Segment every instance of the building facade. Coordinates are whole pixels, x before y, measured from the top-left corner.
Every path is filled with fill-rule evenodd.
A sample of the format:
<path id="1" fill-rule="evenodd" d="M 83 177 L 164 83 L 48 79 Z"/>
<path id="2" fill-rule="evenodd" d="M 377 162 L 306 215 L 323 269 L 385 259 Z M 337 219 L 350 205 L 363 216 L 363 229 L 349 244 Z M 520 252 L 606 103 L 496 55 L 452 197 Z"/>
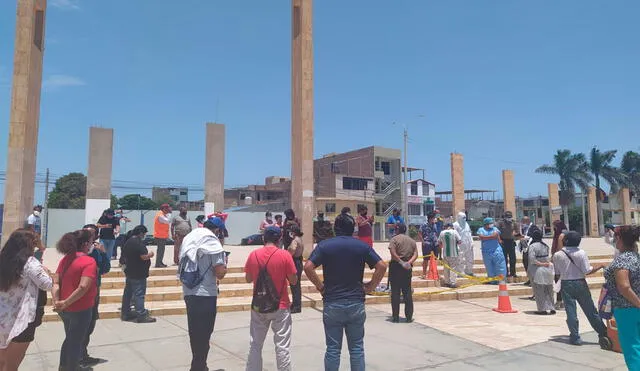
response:
<path id="1" fill-rule="evenodd" d="M 374 240 L 381 240 L 386 238 L 384 224 L 394 208 L 401 208 L 401 180 L 401 150 L 373 146 L 338 154 L 332 153 L 314 161 L 314 166 L 316 209 L 325 212 L 326 217 L 332 218 L 339 214 L 343 207 L 349 207 L 354 216 L 357 212 L 358 205 L 366 205 L 370 215 L 375 215 L 374 234 Z"/>
<path id="2" fill-rule="evenodd" d="M 423 179 L 418 179 L 407 182 L 406 186 L 407 202 L 407 214 L 408 218 L 407 223 L 411 225 L 420 225 L 425 223 L 427 219 L 427 215 L 436 209 L 435 196 L 436 192 L 435 188 L 435 184 L 429 182 Z"/>
<path id="3" fill-rule="evenodd" d="M 181 188 L 163 187 L 152 187 L 152 200 L 155 202 L 166 202 L 170 200 L 177 204 L 186 203 L 188 202 L 188 188 L 180 187 Z"/>
<path id="4" fill-rule="evenodd" d="M 265 179 L 265 185 L 251 185 L 244 187 L 233 188 L 224 190 L 225 209 L 247 205 L 272 205 L 274 209 L 283 210 L 287 209 L 291 207 L 291 181 L 289 177 L 270 176 Z"/>

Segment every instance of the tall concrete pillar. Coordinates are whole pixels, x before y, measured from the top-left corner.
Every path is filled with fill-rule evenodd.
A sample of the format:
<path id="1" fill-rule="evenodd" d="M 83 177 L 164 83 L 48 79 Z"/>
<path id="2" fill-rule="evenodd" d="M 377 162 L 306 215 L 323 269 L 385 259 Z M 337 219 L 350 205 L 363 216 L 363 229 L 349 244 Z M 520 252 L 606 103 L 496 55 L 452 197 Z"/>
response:
<path id="1" fill-rule="evenodd" d="M 589 187 L 587 195 L 588 203 L 589 227 L 589 236 L 594 237 L 598 237 L 599 235 L 598 217 L 597 204 L 597 195 L 595 187 Z"/>
<path id="2" fill-rule="evenodd" d="M 112 169 L 113 147 L 113 129 L 94 127 L 90 127 L 89 154 L 89 158 L 86 191 L 85 224 L 95 224 L 102 214 L 104 210 L 109 208 L 111 203 L 111 183 Z"/>
<path id="3" fill-rule="evenodd" d="M 305 246 L 313 246 L 314 186 L 313 159 L 313 121 L 314 117 L 313 104 L 313 43 L 312 28 L 313 0 L 292 0 L 292 105 L 291 144 L 292 186 L 291 191 L 292 207 L 301 220 Z M 310 252 L 311 248 L 304 251 Z"/>
<path id="4" fill-rule="evenodd" d="M 464 182 L 464 174 L 463 155 L 458 153 L 451 153 L 451 171 L 452 193 L 452 204 L 453 208 L 452 212 L 455 218 L 457 213 L 466 209 L 465 203 Z"/>
<path id="5" fill-rule="evenodd" d="M 2 246 L 13 230 L 24 226 L 26 219 L 33 207 L 40 108 L 46 12 L 46 0 L 18 0 L 17 7 L 16 35 L 15 39 L 13 80 L 11 102 L 4 204 Z"/>
<path id="6" fill-rule="evenodd" d="M 623 224 L 628 225 L 632 224 L 631 211 L 630 190 L 627 188 L 622 188 L 619 192 L 620 204 L 621 202 L 623 217 Z"/>
<path id="7" fill-rule="evenodd" d="M 510 211 L 516 219 L 517 218 L 515 198 L 515 193 L 514 174 L 512 170 L 503 170 L 502 173 L 503 188 L 504 206 L 504 211 Z"/>
<path id="8" fill-rule="evenodd" d="M 550 220 L 551 224 L 556 220 L 560 220 L 560 213 L 554 212 L 554 209 L 560 208 L 558 183 L 548 183 L 549 202 L 549 206 Z"/>
<path id="9" fill-rule="evenodd" d="M 216 123 L 208 123 L 206 127 L 206 147 L 205 170 L 205 210 L 205 214 L 208 215 L 216 211 L 222 211 L 224 208 L 224 181 L 225 159 L 225 125 Z"/>

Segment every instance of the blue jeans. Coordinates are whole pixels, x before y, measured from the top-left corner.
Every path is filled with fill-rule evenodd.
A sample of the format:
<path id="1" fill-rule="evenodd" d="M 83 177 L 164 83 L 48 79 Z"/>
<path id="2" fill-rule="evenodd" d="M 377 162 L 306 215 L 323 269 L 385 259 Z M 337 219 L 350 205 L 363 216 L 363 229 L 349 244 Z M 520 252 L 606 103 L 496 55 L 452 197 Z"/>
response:
<path id="1" fill-rule="evenodd" d="M 346 334 L 350 356 L 350 369 L 353 371 L 361 371 L 365 370 L 364 338 L 364 324 L 366 319 L 365 304 L 361 301 L 339 301 L 324 304 L 323 315 L 323 321 L 325 330 L 326 346 L 325 361 L 324 359 L 325 371 L 339 371 L 343 334 Z"/>
<path id="2" fill-rule="evenodd" d="M 110 259 L 111 259 L 113 255 L 116 243 L 116 239 L 100 239 L 100 243 L 104 245 L 106 254 L 109 260 Z"/>
<path id="3" fill-rule="evenodd" d="M 570 341 L 575 342 L 580 339 L 579 330 L 579 323 L 577 315 L 577 307 L 576 303 L 579 304 L 590 324 L 593 329 L 598 333 L 600 337 L 606 336 L 607 330 L 603 322 L 598 313 L 592 298 L 590 290 L 585 279 L 579 280 L 562 280 L 561 285 L 561 291 L 567 317 L 566 322 L 570 332 Z"/>
<path id="4" fill-rule="evenodd" d="M 146 278 L 140 279 L 126 278 L 125 287 L 122 300 L 121 314 L 121 318 L 126 319 L 131 316 L 131 305 L 134 304 L 136 314 L 139 318 L 148 314 L 148 313 L 144 306 L 144 301 L 146 293 L 147 280 Z"/>
<path id="5" fill-rule="evenodd" d="M 65 339 L 61 347 L 60 354 L 60 364 L 59 369 L 66 371 L 73 371 L 77 370 L 81 359 L 85 338 L 86 338 L 93 315 L 93 307 L 87 310 L 76 312 L 61 312 L 59 313 L 64 325 L 65 335 Z"/>
<path id="6" fill-rule="evenodd" d="M 617 324 L 619 340 L 625 360 L 627 366 L 629 370 L 640 370 L 640 308 L 615 308 L 613 313 Z"/>
<path id="7" fill-rule="evenodd" d="M 503 277 L 506 276 L 506 264 L 503 252 L 501 248 L 499 248 L 492 250 L 488 250 L 482 249 L 482 254 L 483 260 L 487 273 L 487 277 L 494 277 L 502 275 Z"/>

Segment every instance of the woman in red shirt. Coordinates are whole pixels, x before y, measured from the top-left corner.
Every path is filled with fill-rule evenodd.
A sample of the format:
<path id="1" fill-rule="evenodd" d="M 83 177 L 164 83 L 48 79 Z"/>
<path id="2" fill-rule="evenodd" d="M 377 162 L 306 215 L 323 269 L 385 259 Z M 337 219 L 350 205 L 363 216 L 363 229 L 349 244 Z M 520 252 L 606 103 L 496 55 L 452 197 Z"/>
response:
<path id="1" fill-rule="evenodd" d="M 60 369 L 77 370 L 82 355 L 83 343 L 88 331 L 92 317 L 92 312 L 97 292 L 96 280 L 97 276 L 97 268 L 96 261 L 87 254 L 92 244 L 92 233 L 86 229 L 65 234 L 57 244 L 57 250 L 65 256 L 59 263 L 56 273 L 57 275 L 52 291 L 54 310 L 58 312 L 63 322 L 66 336 L 61 348 L 60 357 Z"/>

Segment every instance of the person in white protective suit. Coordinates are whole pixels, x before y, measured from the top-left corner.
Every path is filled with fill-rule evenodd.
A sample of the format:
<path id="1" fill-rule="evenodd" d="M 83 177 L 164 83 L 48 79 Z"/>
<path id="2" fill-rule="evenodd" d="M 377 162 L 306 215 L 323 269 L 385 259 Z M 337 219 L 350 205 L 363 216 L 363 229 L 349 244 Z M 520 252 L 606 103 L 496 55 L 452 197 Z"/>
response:
<path id="1" fill-rule="evenodd" d="M 474 254 L 473 247 L 473 240 L 471 228 L 467 222 L 465 212 L 459 212 L 457 216 L 457 221 L 453 224 L 455 229 L 461 237 L 461 244 L 459 245 L 461 261 L 461 266 L 463 267 L 465 275 L 473 275 Z"/>

